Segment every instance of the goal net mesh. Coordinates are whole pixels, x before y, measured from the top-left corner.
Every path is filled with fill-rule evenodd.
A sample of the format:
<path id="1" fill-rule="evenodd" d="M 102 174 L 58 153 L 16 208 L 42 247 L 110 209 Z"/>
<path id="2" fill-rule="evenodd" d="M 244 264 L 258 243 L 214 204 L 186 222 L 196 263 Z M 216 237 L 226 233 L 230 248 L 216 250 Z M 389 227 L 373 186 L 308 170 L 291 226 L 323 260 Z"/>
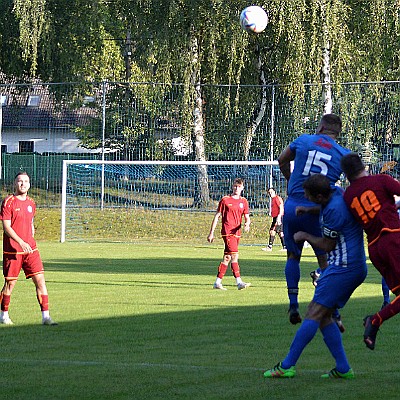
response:
<path id="1" fill-rule="evenodd" d="M 63 171 L 63 192 L 61 241 L 121 241 L 125 242 L 157 240 L 165 241 L 174 240 L 184 240 L 196 242 L 205 242 L 219 201 L 224 195 L 230 194 L 234 179 L 238 177 L 245 180 L 245 188 L 242 195 L 248 199 L 253 222 L 251 231 L 243 242 L 250 243 L 265 243 L 269 223 L 268 218 L 270 202 L 267 189 L 272 185 L 282 197 L 286 188 L 285 181 L 279 170 L 276 162 L 212 162 L 201 164 L 166 162 L 119 162 L 84 160 L 65 160 Z M 215 233 L 217 237 L 220 228 L 218 226 Z"/>

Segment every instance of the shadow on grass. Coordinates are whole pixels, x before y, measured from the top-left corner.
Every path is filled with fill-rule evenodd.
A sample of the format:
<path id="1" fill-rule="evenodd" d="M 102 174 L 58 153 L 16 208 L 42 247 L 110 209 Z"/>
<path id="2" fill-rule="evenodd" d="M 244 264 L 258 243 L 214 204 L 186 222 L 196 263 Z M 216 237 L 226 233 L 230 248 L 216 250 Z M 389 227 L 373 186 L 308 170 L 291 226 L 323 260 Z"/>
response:
<path id="1" fill-rule="evenodd" d="M 67 261 L 62 259 L 58 260 L 45 261 L 45 270 L 50 271 L 79 272 L 85 272 L 97 274 L 103 274 L 107 273 L 114 274 L 141 274 L 145 273 L 152 274 L 160 274 L 209 275 L 210 278 L 216 275 L 221 259 L 204 258 L 194 261 L 189 259 L 187 260 L 180 258 L 169 258 L 167 262 L 159 258 L 134 259 L 118 258 L 111 259 L 107 258 L 88 258 L 80 259 L 77 257 L 72 257 Z M 284 269 L 284 264 L 280 262 L 252 260 L 244 260 L 239 260 L 243 276 L 264 276 L 268 278 L 282 277 Z M 311 268 L 316 269 L 316 264 Z M 227 274 L 231 274 L 229 268 Z"/>
<path id="2" fill-rule="evenodd" d="M 397 357 L 392 355 L 398 344 L 396 317 L 381 329 L 376 350 L 372 352 L 364 347 L 362 317 L 379 309 L 381 302 L 378 273 L 371 267 L 367 283 L 377 284 L 367 291 L 377 296 L 352 298 L 342 313 L 346 329 L 343 339 L 347 354 L 358 378 L 351 382 L 328 382 L 319 380 L 319 375 L 334 367 L 334 363 L 319 333 L 309 345 L 298 363 L 298 376 L 292 380 L 265 381 L 262 376 L 263 369 L 272 367 L 286 355 L 297 328 L 288 323 L 286 285 L 284 281 L 285 254 L 278 252 L 267 255 L 259 249 L 243 248 L 240 261 L 243 278 L 254 285 L 246 291 L 237 291 L 229 270 L 224 282 L 230 290 L 223 292 L 210 289 L 223 253 L 220 247 L 200 247 L 142 246 L 74 244 L 66 246 L 50 243 L 39 246 L 45 264 L 46 276 L 51 296 L 52 315 L 61 325 L 54 327 L 31 325 L 18 326 L 17 307 L 22 295 L 17 293 L 10 310 L 13 326 L 0 326 L 2 345 L 0 384 L 3 399 L 11 388 L 9 399 L 159 399 L 321 399 L 345 399 L 376 398 L 370 383 L 379 371 L 380 380 L 392 383 L 379 388 L 379 395 L 387 399 L 398 398 Z M 304 314 L 313 290 L 308 273 L 316 267 L 315 256 L 305 253 L 302 262 L 301 310 Z M 21 290 L 32 292 L 31 282 L 19 282 Z"/>
<path id="3" fill-rule="evenodd" d="M 298 363 L 298 376 L 293 380 L 265 382 L 262 376 L 264 368 L 273 366 L 285 356 L 297 327 L 290 326 L 283 305 L 267 305 L 246 307 L 214 306 L 207 309 L 175 312 L 161 311 L 147 314 L 72 321 L 60 321 L 60 326 L 48 327 L 38 325 L 18 326 L 0 326 L 2 345 L 0 386 L 13 389 L 11 398 L 26 399 L 159 399 L 183 398 L 192 399 L 293 399 L 316 398 L 326 391 L 325 399 L 333 398 L 328 393 L 340 390 L 342 382 L 322 382 L 318 376 L 333 367 L 334 363 L 319 333 L 309 345 Z M 392 320 L 382 329 L 377 350 L 373 353 L 366 349 L 362 341 L 362 319 L 367 309 L 376 309 L 379 298 L 351 300 L 343 313 L 347 331 L 343 336 L 349 359 L 358 376 L 357 380 L 348 383 L 346 390 L 339 398 L 371 398 L 368 382 L 379 372 L 380 379 L 390 376 L 397 368 L 396 357 L 389 357 L 397 342 L 397 324 Z M 380 393 L 385 399 L 397 395 L 399 384 L 380 386 Z M 307 305 L 301 304 L 303 312 Z M 133 313 L 137 305 L 132 305 Z"/>
<path id="4" fill-rule="evenodd" d="M 196 275 L 208 275 L 212 277 L 216 275 L 219 264 L 223 257 L 223 247 L 212 245 L 201 246 L 186 244 L 180 246 L 160 243 L 151 245 L 113 244 L 107 243 L 102 245 L 97 243 L 70 243 L 64 244 L 47 242 L 38 244 L 47 270 L 71 272 L 110 273 L 120 274 L 131 273 L 173 274 Z M 261 276 L 268 279 L 283 278 L 286 259 L 286 253 L 278 250 L 271 253 L 265 253 L 258 247 L 244 247 L 240 249 L 240 257 L 239 262 L 243 277 Z M 316 259 L 310 249 L 303 253 L 301 264 L 301 268 L 308 273 L 317 268 Z"/>

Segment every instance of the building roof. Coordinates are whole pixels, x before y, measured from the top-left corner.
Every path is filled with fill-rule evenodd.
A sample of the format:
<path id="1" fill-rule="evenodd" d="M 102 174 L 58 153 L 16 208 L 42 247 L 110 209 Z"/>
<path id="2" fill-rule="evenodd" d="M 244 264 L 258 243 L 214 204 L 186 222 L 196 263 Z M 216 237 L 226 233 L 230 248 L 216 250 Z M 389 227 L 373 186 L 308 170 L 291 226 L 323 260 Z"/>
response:
<path id="1" fill-rule="evenodd" d="M 71 126 L 83 126 L 88 125 L 94 116 L 93 110 L 84 110 L 86 109 L 56 111 L 52 109 L 47 109 L 29 106 L 5 106 L 2 108 L 3 120 L 2 124 L 3 128 L 19 128 L 42 129 Z"/>
<path id="2" fill-rule="evenodd" d="M 82 96 L 79 98 L 71 92 L 68 96 L 59 96 L 44 85 L 0 85 L 0 91 L 2 103 L 2 124 L 3 128 L 26 129 L 43 129 L 72 126 L 84 126 L 90 124 L 93 118 L 98 117 L 98 111 L 95 107 L 96 105 L 94 97 Z"/>

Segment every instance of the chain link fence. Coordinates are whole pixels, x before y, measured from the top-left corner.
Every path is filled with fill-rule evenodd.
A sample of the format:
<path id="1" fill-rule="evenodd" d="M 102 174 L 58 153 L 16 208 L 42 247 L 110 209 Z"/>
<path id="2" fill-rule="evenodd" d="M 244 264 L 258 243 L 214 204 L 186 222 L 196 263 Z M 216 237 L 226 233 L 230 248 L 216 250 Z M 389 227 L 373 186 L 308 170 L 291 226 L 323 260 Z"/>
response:
<path id="1" fill-rule="evenodd" d="M 201 154 L 209 161 L 232 160 L 274 160 L 289 143 L 300 134 L 314 132 L 323 111 L 321 97 L 322 85 L 305 85 L 303 92 L 295 96 L 290 95 L 287 87 L 276 85 L 260 86 L 202 85 L 196 91 L 179 84 L 103 82 L 89 83 L 4 84 L 0 85 L 1 103 L 1 181 L 3 193 L 12 191 L 12 181 L 18 171 L 25 170 L 32 176 L 32 189 L 39 205 L 60 207 L 62 160 L 67 159 L 179 161 L 194 160 Z M 400 109 L 400 82 L 366 82 L 332 85 L 333 111 L 341 116 L 344 124 L 341 143 L 362 155 L 372 172 L 377 172 L 390 161 L 390 170 L 396 178 L 400 169 L 400 142 L 399 131 Z M 194 96 L 201 93 L 200 102 Z M 200 143 L 202 152 L 197 149 Z"/>

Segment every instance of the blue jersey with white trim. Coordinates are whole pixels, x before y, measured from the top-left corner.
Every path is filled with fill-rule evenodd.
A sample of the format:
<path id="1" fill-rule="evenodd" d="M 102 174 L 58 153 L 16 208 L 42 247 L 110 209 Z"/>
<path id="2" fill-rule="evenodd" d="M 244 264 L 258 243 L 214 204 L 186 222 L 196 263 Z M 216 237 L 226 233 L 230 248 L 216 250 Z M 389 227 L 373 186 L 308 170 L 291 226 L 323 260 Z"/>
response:
<path id="1" fill-rule="evenodd" d="M 339 270 L 344 267 L 351 268 L 366 268 L 366 259 L 364 247 L 364 239 L 362 227 L 354 218 L 347 207 L 343 197 L 343 189 L 339 187 L 335 187 L 331 198 L 328 204 L 321 209 L 320 218 L 320 222 L 323 236 L 337 240 L 335 249 L 328 253 L 328 265 L 333 266 L 337 266 Z"/>
<path id="2" fill-rule="evenodd" d="M 351 151 L 339 145 L 334 139 L 327 135 L 319 134 L 311 135 L 307 134 L 303 134 L 296 139 L 289 145 L 290 149 L 295 155 L 294 164 L 294 168 L 291 174 L 288 185 L 288 196 L 304 201 L 304 190 L 302 186 L 304 181 L 313 174 L 320 173 L 327 176 L 333 187 L 339 179 L 342 172 L 340 161 L 343 156 Z"/>

